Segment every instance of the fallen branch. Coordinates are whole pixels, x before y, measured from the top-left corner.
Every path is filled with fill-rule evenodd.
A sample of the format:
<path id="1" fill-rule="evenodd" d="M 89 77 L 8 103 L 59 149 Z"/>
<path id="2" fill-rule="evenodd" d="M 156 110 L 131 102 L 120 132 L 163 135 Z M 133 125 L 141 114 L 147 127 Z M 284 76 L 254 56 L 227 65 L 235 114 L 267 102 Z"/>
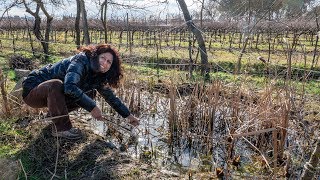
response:
<path id="1" fill-rule="evenodd" d="M 49 179 L 51 180 L 55 177 L 56 177 L 57 168 L 59 155 L 59 140 L 57 135 L 56 138 L 56 146 L 57 144 L 56 158 L 54 172 L 52 175 L 53 176 Z M 54 124 L 54 129 L 57 134 L 57 129 L 55 125 Z"/>
<path id="2" fill-rule="evenodd" d="M 301 178 L 301 180 L 306 180 L 313 179 L 314 174 L 317 172 L 317 167 L 320 161 L 320 138 L 318 138 L 315 149 L 310 158 L 309 162 L 308 162 L 304 165 L 304 169 Z"/>
<path id="3" fill-rule="evenodd" d="M 273 172 L 272 169 L 269 164 L 267 160 L 260 150 L 255 146 L 247 139 L 243 137 L 242 137 L 245 141 L 249 143 L 253 148 L 259 152 L 266 164 L 271 172 Z"/>
<path id="4" fill-rule="evenodd" d="M 24 168 L 22 163 L 20 158 L 19 161 L 19 162 L 21 166 L 25 176 L 25 179 L 27 180 L 27 175 Z"/>
<path id="5" fill-rule="evenodd" d="M 232 137 L 235 138 L 246 136 L 255 135 L 268 132 L 278 130 L 275 128 L 269 128 L 267 129 L 256 131 L 246 133 L 236 134 L 231 134 Z"/>

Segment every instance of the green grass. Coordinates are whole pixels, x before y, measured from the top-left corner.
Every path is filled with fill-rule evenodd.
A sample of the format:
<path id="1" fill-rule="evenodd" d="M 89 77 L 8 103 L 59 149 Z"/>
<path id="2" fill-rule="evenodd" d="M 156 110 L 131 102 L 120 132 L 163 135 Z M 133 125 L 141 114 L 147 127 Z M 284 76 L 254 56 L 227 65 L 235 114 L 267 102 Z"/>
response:
<path id="1" fill-rule="evenodd" d="M 15 119 L 6 119 L 1 121 L 0 122 L 0 133 L 2 137 L 0 138 L 2 139 L 0 143 L 0 157 L 9 157 L 16 154 L 19 150 L 20 151 L 27 139 L 29 135 L 27 134 L 25 130 L 20 129 L 16 129 L 14 126 L 14 123 Z"/>
<path id="2" fill-rule="evenodd" d="M 166 37 L 162 35 L 161 48 L 157 49 L 155 45 L 146 46 L 144 47 L 140 46 L 142 37 L 137 33 L 134 34 L 134 40 L 133 44 L 135 45 L 132 49 L 132 55 L 126 45 L 126 31 L 122 35 L 122 41 L 123 45 L 118 46 L 119 40 L 119 32 L 113 32 L 112 41 L 119 50 L 120 54 L 124 55 L 126 61 L 136 61 L 152 63 L 189 63 L 188 42 L 188 32 L 184 35 L 181 42 L 178 34 L 169 33 L 175 36 L 175 42 L 173 42 L 173 37 L 168 38 L 169 42 L 165 42 Z M 231 33 L 225 35 L 225 39 L 221 44 L 219 35 L 216 40 L 214 35 L 212 38 L 211 48 L 217 48 L 209 50 L 209 43 L 210 33 L 206 33 L 206 41 L 208 60 L 212 67 L 211 71 L 218 73 L 211 73 L 211 78 L 222 78 L 227 83 L 237 81 L 233 74 L 239 54 L 239 33 L 234 34 L 235 38 L 232 44 L 232 50 L 228 52 L 229 44 L 229 37 Z M 43 57 L 41 44 L 37 41 L 33 42 L 36 53 L 35 57 L 31 54 L 31 48 L 26 33 L 24 36 L 22 31 L 13 32 L 15 38 L 19 37 L 15 42 L 17 49 L 16 53 L 20 54 L 27 58 L 35 58 L 35 61 L 41 62 L 42 64 L 49 63 L 53 63 L 72 55 L 76 52 L 73 36 L 68 32 L 66 42 L 65 44 L 65 32 L 58 32 L 55 39 L 58 43 L 51 43 L 49 47 L 51 55 L 47 63 L 42 61 Z M 256 59 L 259 55 L 267 59 L 268 55 L 267 52 L 251 49 L 249 45 L 248 48 L 242 59 L 242 71 L 246 74 L 247 81 L 258 86 L 264 81 L 262 76 L 266 76 L 266 65 Z M 155 76 L 155 79 L 170 77 L 172 74 L 177 75 L 175 80 L 187 81 L 187 71 L 169 70 L 163 67 L 158 68 L 156 65 L 149 65 L 146 67 L 134 67 L 136 73 L 143 75 L 142 79 L 146 79 L 150 76 Z M 270 69 L 280 72 L 285 71 L 287 60 L 286 54 L 282 52 L 284 50 L 282 45 L 276 43 L 276 54 L 271 54 L 270 61 Z M 0 62 L 7 77 L 11 80 L 16 80 L 13 71 L 8 68 L 7 64 L 8 58 L 13 55 L 13 48 L 2 48 L 0 58 Z M 302 54 L 293 54 L 292 63 L 293 68 L 304 68 L 304 62 Z M 318 94 L 319 92 L 317 85 L 316 87 L 317 82 L 309 81 L 306 86 L 306 91 Z M 200 55 L 197 56 L 197 47 L 193 47 L 192 60 L 196 63 L 200 64 Z M 2 47 L 12 47 L 12 40 L 1 39 Z M 267 49 L 268 45 L 264 34 L 264 41 L 258 44 L 258 49 Z M 311 66 L 312 54 L 307 54 L 307 69 Z M 304 42 L 308 51 L 314 49 L 309 42 Z M 293 70 L 293 75 L 297 74 L 302 75 L 304 71 Z M 202 79 L 198 73 L 194 73 L 194 80 Z M 99 38 L 99 34 L 93 30 L 93 37 Z M 12 38 L 3 33 L 0 38 Z M 99 43 L 101 39 L 93 39 L 93 43 Z M 228 73 L 220 73 L 221 70 L 227 70 Z M 302 87 L 301 83 L 297 82 L 297 87 Z M 150 42 L 145 40 L 143 43 L 145 45 Z M 297 46 L 297 50 L 301 50 L 301 46 Z M 255 48 L 255 44 L 253 41 L 252 48 Z M 153 37 L 150 43 L 154 43 Z M 177 47 L 171 47 L 174 43 Z M 290 44 L 292 39 L 288 38 Z M 143 38 L 147 38 L 146 33 Z M 316 70 L 320 71 L 319 66 Z M 157 39 L 156 43 L 160 43 Z M 167 48 L 167 44 L 171 46 Z M 256 40 L 256 36 L 253 38 Z"/>
<path id="3" fill-rule="evenodd" d="M 188 71 L 180 71 L 173 69 L 169 70 L 165 70 L 161 69 L 158 77 L 157 69 L 151 67 L 133 66 L 125 65 L 125 71 L 129 73 L 134 73 L 135 78 L 143 81 L 150 82 L 155 82 L 155 80 L 170 81 L 182 83 L 192 82 L 198 82 L 203 80 L 202 76 L 197 72 L 194 73 L 193 79 L 188 79 Z M 221 72 L 211 72 L 210 74 L 211 80 L 220 80 L 225 83 L 229 84 L 230 83 L 238 85 L 250 87 L 250 89 L 262 89 L 266 85 L 272 81 L 276 86 L 283 87 L 285 79 L 271 78 L 264 76 L 254 76 L 249 74 L 239 75 L 234 75 L 229 73 Z M 304 86 L 306 94 L 320 95 L 320 85 L 318 81 L 314 80 L 310 80 L 305 83 L 301 81 L 291 81 L 292 85 L 298 92 L 302 92 Z"/>

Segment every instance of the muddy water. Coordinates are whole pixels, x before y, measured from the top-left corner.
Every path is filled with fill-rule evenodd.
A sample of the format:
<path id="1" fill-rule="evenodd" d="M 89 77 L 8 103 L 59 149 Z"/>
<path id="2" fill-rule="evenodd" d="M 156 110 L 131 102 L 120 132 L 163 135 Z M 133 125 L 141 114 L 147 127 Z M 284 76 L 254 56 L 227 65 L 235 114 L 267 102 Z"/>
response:
<path id="1" fill-rule="evenodd" d="M 135 158 L 140 158 L 157 164 L 171 170 L 179 170 L 178 168 L 201 170 L 203 169 L 213 171 L 217 167 L 225 169 L 231 169 L 226 162 L 230 162 L 227 142 L 227 138 L 230 132 L 230 128 L 233 128 L 235 134 L 240 134 L 247 131 L 249 126 L 253 127 L 253 131 L 260 128 L 259 123 L 252 123 L 255 121 L 245 109 L 238 114 L 242 118 L 241 122 L 232 127 L 231 121 L 227 121 L 233 118 L 231 108 L 220 106 L 214 113 L 213 131 L 210 140 L 213 146 L 209 152 L 207 145 L 201 136 L 202 132 L 197 131 L 194 135 L 185 131 L 174 137 L 173 142 L 170 144 L 170 132 L 168 119 L 170 110 L 170 101 L 165 95 L 153 93 L 143 92 L 141 94 L 140 107 L 139 112 L 135 114 L 140 120 L 140 124 L 137 131 L 137 143 L 130 145 L 122 152 L 128 154 Z M 253 164 L 265 161 L 260 159 L 262 154 L 272 161 L 268 155 L 272 156 L 272 144 L 270 144 L 270 140 L 263 145 L 268 146 L 258 151 L 253 146 L 254 142 L 259 142 L 258 136 L 250 136 L 246 137 L 240 137 L 233 140 L 234 146 L 232 150 L 234 157 L 241 156 L 241 164 Z M 285 147 L 291 146 L 291 149 L 284 149 L 294 158 L 299 159 L 301 163 L 294 165 L 295 170 L 300 170 L 295 172 L 296 178 L 300 174 L 301 168 L 309 157 L 305 157 L 305 150 L 301 149 L 303 143 L 307 141 L 312 145 L 312 139 L 308 136 L 305 137 L 298 133 L 299 128 L 298 125 L 290 124 L 288 135 Z M 176 117 L 180 121 L 187 116 L 182 116 L 188 110 L 186 107 L 188 101 L 188 97 L 178 97 L 175 101 L 177 112 Z M 105 136 L 109 126 L 103 122 L 93 120 L 88 117 L 91 128 L 96 133 Z M 105 103 L 104 113 L 125 123 L 125 119 L 120 117 Z M 108 141 L 113 143 L 116 148 L 121 149 L 121 143 L 116 139 L 109 138 Z M 201 126 L 202 124 L 196 123 L 195 129 L 207 129 Z M 128 106 L 129 103 L 129 97 L 121 97 Z M 250 166 L 251 170 L 259 167 Z M 305 129 L 303 135 L 308 135 Z M 128 138 L 130 134 L 123 133 Z M 103 102 L 100 99 L 96 102 Z M 296 131 L 290 130 L 291 129 L 296 129 Z M 135 96 L 135 104 L 137 100 Z"/>
<path id="2" fill-rule="evenodd" d="M 107 137 L 108 141 L 120 150 L 131 155 L 134 158 L 138 158 L 171 168 L 185 168 L 197 170 L 204 167 L 208 170 L 212 170 L 217 167 L 225 168 L 227 152 L 226 145 L 224 138 L 227 132 L 226 124 L 224 123 L 222 114 L 218 113 L 216 115 L 216 119 L 214 123 L 214 129 L 212 139 L 213 148 L 211 152 L 206 151 L 206 145 L 200 137 L 196 136 L 180 136 L 173 140 L 174 142 L 170 143 L 169 136 L 168 118 L 169 114 L 169 99 L 164 95 L 153 93 L 144 92 L 141 98 L 140 111 L 136 115 L 140 120 L 140 126 L 132 132 L 137 135 L 137 141 L 123 149 L 122 146 L 127 143 L 131 133 L 129 133 L 122 131 L 123 139 L 124 139 L 122 143 L 118 139 Z M 108 130 L 108 125 L 103 122 L 94 120 L 87 116 L 90 126 L 95 133 L 105 137 Z M 237 154 L 244 156 L 250 156 L 252 153 L 247 147 L 245 143 L 241 141 L 237 141 L 235 150 Z M 115 119 L 119 119 L 122 121 L 121 126 L 125 126 L 125 119 L 121 118 L 112 110 L 108 104 L 104 104 L 104 114 Z M 188 98 L 181 98 L 176 101 L 178 110 L 182 112 Z M 100 106 L 103 101 L 98 100 Z"/>

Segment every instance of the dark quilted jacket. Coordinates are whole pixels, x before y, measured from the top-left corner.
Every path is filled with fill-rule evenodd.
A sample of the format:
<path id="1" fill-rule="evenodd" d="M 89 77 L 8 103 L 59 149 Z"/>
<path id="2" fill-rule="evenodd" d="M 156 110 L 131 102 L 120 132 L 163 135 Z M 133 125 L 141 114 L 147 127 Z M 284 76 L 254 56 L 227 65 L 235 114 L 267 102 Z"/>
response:
<path id="1" fill-rule="evenodd" d="M 33 70 L 23 82 L 23 92 L 22 96 L 26 97 L 31 90 L 38 85 L 43 82 L 52 79 L 61 79 L 64 83 L 64 92 L 68 101 L 75 103 L 86 110 L 90 112 L 96 105 L 95 101 L 89 97 L 83 92 L 85 92 L 96 89 L 101 94 L 111 107 L 115 109 L 121 116 L 125 118 L 130 115 L 128 108 L 122 103 L 120 99 L 116 97 L 112 90 L 104 85 L 107 81 L 108 73 L 103 74 L 101 73 L 97 74 L 92 71 L 89 58 L 83 53 L 80 53 L 74 56 L 63 60 L 52 65 L 48 65 L 38 70 Z"/>

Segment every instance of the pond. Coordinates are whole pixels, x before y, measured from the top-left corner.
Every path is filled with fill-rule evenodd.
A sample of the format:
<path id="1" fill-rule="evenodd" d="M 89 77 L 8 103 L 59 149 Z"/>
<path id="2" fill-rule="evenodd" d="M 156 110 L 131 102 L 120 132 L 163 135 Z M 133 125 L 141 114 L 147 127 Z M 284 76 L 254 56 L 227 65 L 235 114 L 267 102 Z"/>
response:
<path id="1" fill-rule="evenodd" d="M 195 123 L 193 128 L 183 127 L 179 126 L 175 133 L 169 128 L 170 105 L 170 98 L 165 94 L 143 91 L 140 95 L 139 105 L 139 111 L 134 114 L 140 119 L 140 124 L 138 128 L 133 128 L 132 133 L 119 127 L 132 128 L 125 123 L 125 119 L 120 117 L 114 110 L 101 99 L 97 101 L 103 108 L 104 115 L 113 122 L 106 123 L 92 119 L 88 116 L 90 126 L 95 133 L 105 137 L 116 148 L 129 154 L 134 158 L 139 158 L 168 168 L 187 169 L 211 171 L 218 167 L 225 168 L 228 154 L 226 139 L 226 125 L 223 119 L 227 114 L 217 111 L 215 114 L 215 119 L 211 137 L 200 131 L 207 131 L 208 127 Z M 176 121 L 181 123 L 181 115 L 189 112 L 187 105 L 190 100 L 190 96 L 184 96 L 175 99 L 174 102 L 176 105 L 177 116 Z M 243 141 L 237 141 L 235 147 L 236 154 L 242 157 L 243 161 L 248 161 L 248 157 L 254 154 Z M 113 136 L 106 136 L 109 125 L 116 129 L 122 137 L 120 139 Z M 130 135 L 134 134 L 137 138 L 135 143 L 129 143 Z M 126 101 L 130 104 L 128 97 L 122 97 Z M 222 110 L 231 113 L 227 107 Z"/>
<path id="2" fill-rule="evenodd" d="M 98 105 L 102 107 L 104 115 L 116 125 L 94 120 L 86 113 L 91 127 L 94 132 L 104 137 L 112 146 L 125 153 L 148 162 L 157 164 L 161 167 L 179 172 L 183 170 L 193 170 L 207 172 L 213 172 L 220 168 L 231 176 L 240 174 L 250 175 L 257 172 L 261 174 L 271 174 L 275 165 L 274 149 L 277 149 L 276 153 L 281 151 L 284 156 L 280 158 L 277 166 L 286 167 L 283 163 L 287 162 L 287 158 L 295 162 L 292 166 L 292 177 L 299 177 L 303 165 L 309 157 L 306 152 L 310 152 L 310 147 L 305 148 L 298 142 L 306 142 L 310 145 L 314 141 L 306 136 L 302 136 L 305 132 L 293 118 L 285 125 L 288 110 L 283 96 L 279 92 L 276 97 L 269 93 L 269 102 L 264 99 L 260 101 L 255 98 L 245 98 L 237 92 L 230 96 L 211 93 L 221 91 L 213 88 L 206 90 L 200 90 L 196 93 L 181 95 L 177 92 L 173 95 L 169 93 L 160 93 L 148 90 L 127 89 L 116 92 L 140 121 L 139 127 L 133 131 L 137 137 L 135 143 L 129 143 L 131 133 L 118 127 L 128 127 L 124 119 L 119 116 L 113 109 L 100 98 L 97 99 Z M 267 130 L 276 128 L 276 133 Z M 283 133 L 287 133 L 282 140 Z M 116 133 L 113 129 L 118 129 Z M 247 133 L 251 135 L 241 135 Z"/>

